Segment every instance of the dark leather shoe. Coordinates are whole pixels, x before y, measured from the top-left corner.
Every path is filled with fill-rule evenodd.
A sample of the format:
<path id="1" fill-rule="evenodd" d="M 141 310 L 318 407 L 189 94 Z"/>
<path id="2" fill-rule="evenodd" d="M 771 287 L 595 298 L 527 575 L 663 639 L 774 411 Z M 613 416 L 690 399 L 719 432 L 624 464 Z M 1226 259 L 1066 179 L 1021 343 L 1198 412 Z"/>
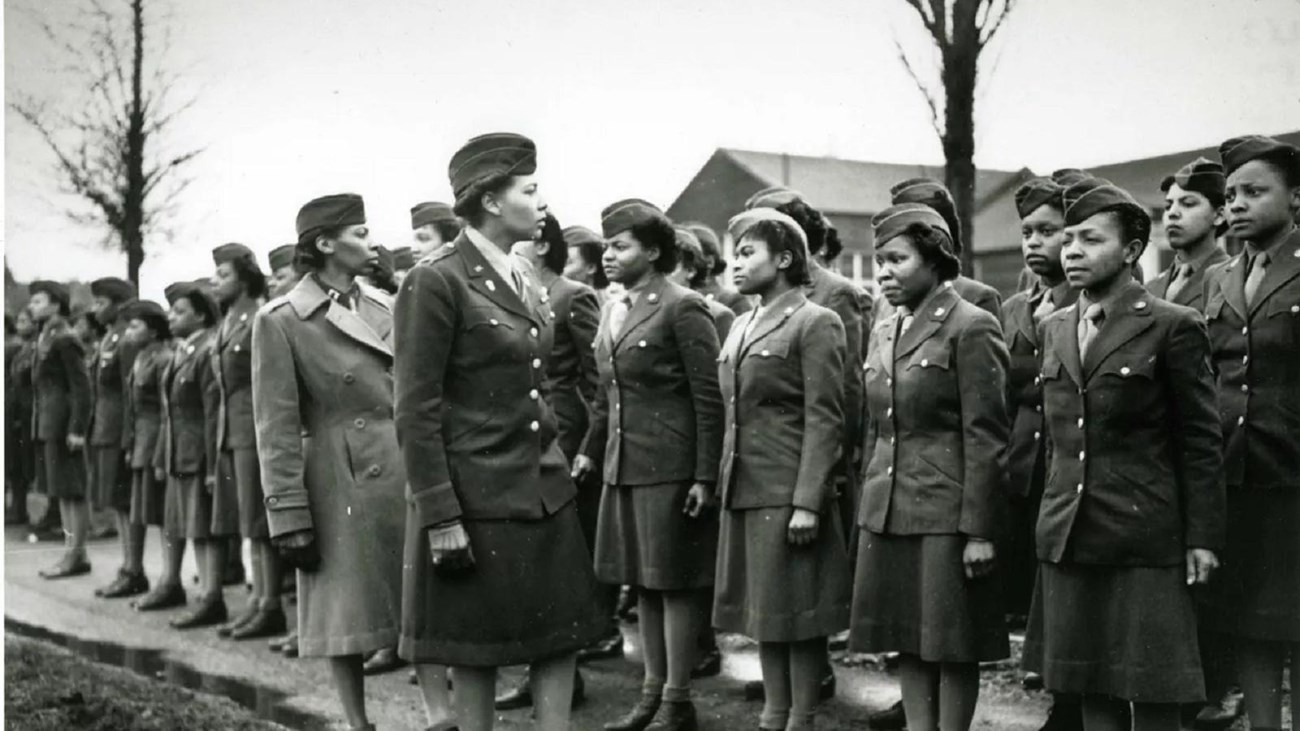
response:
<path id="1" fill-rule="evenodd" d="M 160 584 L 138 601 L 131 604 L 136 610 L 142 612 L 163 610 L 186 605 L 186 596 L 184 590 L 178 585 L 173 585 Z"/>
<path id="2" fill-rule="evenodd" d="M 651 724 L 646 727 L 646 731 L 697 731 L 698 725 L 695 708 L 691 701 L 665 701 L 661 705 Z"/>
<path id="3" fill-rule="evenodd" d="M 259 609 L 251 620 L 234 629 L 230 636 L 234 640 L 256 639 L 279 635 L 287 631 L 287 619 L 282 607 Z"/>
<path id="4" fill-rule="evenodd" d="M 622 634 L 617 632 L 609 637 L 599 641 L 588 647 L 578 650 L 577 661 L 581 663 L 598 660 L 620 658 L 624 656 L 624 647 Z"/>
<path id="5" fill-rule="evenodd" d="M 38 573 L 43 579 L 54 580 L 79 576 L 91 573 L 91 564 L 84 556 L 73 559 L 65 558 L 49 569 L 42 570 Z"/>
<path id="6" fill-rule="evenodd" d="M 634 588 L 629 586 L 623 586 L 620 591 L 615 610 L 615 617 L 630 623 L 636 623 L 638 620 L 638 602 L 636 592 Z"/>
<path id="7" fill-rule="evenodd" d="M 702 654 L 695 666 L 692 668 L 690 677 L 693 679 L 699 679 L 716 676 L 720 674 L 722 665 L 722 657 L 719 649 L 715 647 L 714 648 Z"/>
<path id="8" fill-rule="evenodd" d="M 119 579 L 103 589 L 101 596 L 108 599 L 129 597 L 144 594 L 150 590 L 150 584 L 143 572 L 137 573 L 124 572 Z"/>
<path id="9" fill-rule="evenodd" d="M 575 709 L 584 704 L 586 700 L 585 687 L 585 681 L 580 672 L 575 668 L 575 673 L 571 704 L 571 708 Z"/>
<path id="10" fill-rule="evenodd" d="M 218 637 L 229 638 L 235 630 L 252 620 L 257 614 L 259 610 L 256 601 L 253 600 L 233 619 L 221 625 L 217 630 Z"/>
<path id="11" fill-rule="evenodd" d="M 1042 690 L 1044 686 L 1044 682 L 1041 674 L 1030 672 L 1025 675 L 1021 682 L 1023 689 L 1032 691 Z"/>
<path id="12" fill-rule="evenodd" d="M 828 668 L 826 672 L 827 674 L 823 677 L 819 687 L 819 696 L 821 700 L 829 700 L 835 697 L 837 689 L 837 680 L 833 670 Z"/>
<path id="13" fill-rule="evenodd" d="M 93 591 L 96 597 L 104 597 L 107 592 L 115 589 L 124 582 L 127 574 L 126 569 L 122 568 L 118 572 L 114 580 L 105 586 L 97 588 Z"/>
<path id="14" fill-rule="evenodd" d="M 868 724 L 873 729 L 887 731 L 891 730 L 898 731 L 906 728 L 907 723 L 903 705 L 901 700 L 889 708 L 868 716 Z"/>
<path id="15" fill-rule="evenodd" d="M 1241 690 L 1233 688 L 1227 692 L 1215 702 L 1208 703 L 1197 714 L 1194 723 L 1195 728 L 1210 731 L 1225 729 L 1244 714 L 1244 698 Z"/>
<path id="16" fill-rule="evenodd" d="M 203 599 L 194 609 L 172 620 L 170 624 L 174 629 L 183 630 L 218 625 L 228 620 L 227 607 L 219 594 L 215 596 Z"/>
<path id="17" fill-rule="evenodd" d="M 89 540 L 105 540 L 118 537 L 118 533 L 117 528 L 112 525 L 105 525 L 101 527 L 93 529 L 90 531 L 88 536 Z"/>
<path id="18" fill-rule="evenodd" d="M 516 686 L 496 697 L 494 704 L 496 710 L 512 710 L 533 706 L 533 698 L 529 681 L 529 677 L 526 673 Z"/>
<path id="19" fill-rule="evenodd" d="M 1067 700 L 1062 700 L 1062 697 L 1058 696 L 1053 698 L 1053 704 L 1049 711 L 1045 724 L 1041 727 L 1039 731 L 1083 731 L 1081 706 L 1076 696 L 1067 696 Z"/>
<path id="20" fill-rule="evenodd" d="M 654 720 L 662 704 L 659 696 L 642 695 L 637 705 L 625 716 L 617 720 L 604 725 L 604 731 L 644 731 Z"/>
<path id="21" fill-rule="evenodd" d="M 390 672 L 404 666 L 406 662 L 398 656 L 396 647 L 382 648 L 369 656 L 363 665 L 363 674 L 368 675 L 376 675 Z"/>

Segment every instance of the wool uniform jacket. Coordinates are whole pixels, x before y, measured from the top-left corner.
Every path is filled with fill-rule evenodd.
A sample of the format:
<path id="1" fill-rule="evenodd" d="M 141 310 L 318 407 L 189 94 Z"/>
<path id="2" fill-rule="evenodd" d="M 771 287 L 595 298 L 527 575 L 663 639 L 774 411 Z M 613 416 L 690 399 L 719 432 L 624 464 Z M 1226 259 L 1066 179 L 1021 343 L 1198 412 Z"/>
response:
<path id="1" fill-rule="evenodd" d="M 993 315 L 1000 325 L 1002 321 L 1002 304 L 1000 292 L 990 286 L 961 274 L 951 282 L 952 289 L 964 300 Z M 883 295 L 878 295 L 875 300 L 874 306 L 871 310 L 873 330 L 875 324 L 891 316 L 894 312 L 894 308 Z"/>
<path id="2" fill-rule="evenodd" d="M 37 441 L 65 440 L 69 435 L 86 436 L 91 412 L 91 389 L 82 347 L 75 335 L 64 322 L 48 323 L 38 338 L 33 365 L 34 396 L 32 433 Z"/>
<path id="3" fill-rule="evenodd" d="M 847 347 L 841 320 L 833 311 L 810 302 L 799 289 L 778 297 L 769 307 L 740 315 L 719 356 L 719 378 L 726 414 L 722 452 L 720 485 L 723 507 L 734 510 L 794 506 L 822 513 L 833 490 L 833 477 L 842 439 L 844 421 L 843 374 Z M 756 314 L 759 318 L 747 336 L 745 332 Z"/>
<path id="4" fill-rule="evenodd" d="M 864 489 L 857 524 L 874 532 L 906 535 L 929 534 L 958 534 L 990 540 L 999 538 L 1006 504 L 1004 455 L 1009 427 L 1005 398 L 1008 355 L 999 324 L 991 314 L 962 299 L 952 286 L 942 285 L 917 308 L 910 328 L 899 335 L 899 312 L 878 323 L 872 334 L 873 346 L 864 368 L 869 427 L 864 446 Z"/>
<path id="5" fill-rule="evenodd" d="M 256 431 L 253 414 L 252 375 L 253 349 L 252 327 L 258 304 L 254 302 L 241 302 L 231 306 L 216 329 L 216 337 L 213 347 L 213 363 L 221 396 L 217 440 L 218 450 L 249 449 L 256 446 Z"/>
<path id="6" fill-rule="evenodd" d="M 754 305 L 749 297 L 734 290 L 723 287 L 716 279 L 710 279 L 697 290 L 707 299 L 719 302 L 730 309 L 738 316 L 752 309 Z"/>
<path id="7" fill-rule="evenodd" d="M 1216 247 L 1206 260 L 1195 268 L 1186 283 L 1171 301 L 1176 304 L 1190 307 L 1200 312 L 1205 312 L 1205 277 L 1209 268 L 1226 261 L 1230 258 L 1222 249 Z M 1147 290 L 1157 297 L 1167 299 L 1166 295 L 1172 276 L 1172 266 L 1145 284 Z"/>
<path id="8" fill-rule="evenodd" d="M 842 456 L 849 458 L 854 448 L 862 442 L 862 381 L 860 377 L 864 355 L 863 340 L 869 326 L 869 308 L 865 313 L 862 307 L 862 290 L 840 274 L 810 261 L 809 273 L 812 281 L 805 289 L 809 301 L 834 312 L 841 320 L 846 342 L 843 394 L 844 403 L 843 407 L 844 419 Z"/>
<path id="9" fill-rule="evenodd" d="M 553 344 L 546 372 L 546 383 L 557 418 L 562 450 L 570 460 L 575 455 L 589 426 L 589 406 L 594 400 L 598 379 L 594 353 L 594 341 L 600 318 L 600 307 L 595 291 L 588 286 L 558 275 L 546 274 L 542 280 L 553 312 Z"/>
<path id="10" fill-rule="evenodd" d="M 219 416 L 221 400 L 216 368 L 213 363 L 216 331 L 215 327 L 199 331 L 176 343 L 170 358 L 166 362 L 160 378 L 162 426 L 154 457 L 154 466 L 174 476 L 196 475 L 215 479 Z"/>
<path id="11" fill-rule="evenodd" d="M 1206 271 L 1205 310 L 1218 387 L 1227 485 L 1269 489 L 1297 489 L 1300 485 L 1300 230 L 1295 230 L 1270 253 L 1271 260 L 1253 303 L 1246 304 L 1244 292 L 1247 262 L 1241 254 Z"/>
<path id="12" fill-rule="evenodd" d="M 715 300 L 706 300 L 706 303 L 718 334 L 719 342 L 725 342 L 735 322 L 737 316 L 731 309 L 721 304 Z"/>
<path id="13" fill-rule="evenodd" d="M 497 273 L 465 233 L 420 261 L 404 279 L 395 304 L 395 336 L 399 346 L 395 362 L 397 432 L 410 483 L 410 499 L 419 525 L 428 527 L 458 519 L 539 519 L 559 511 L 577 494 L 558 440 L 558 423 L 546 387 L 546 361 L 551 354 L 554 326 L 549 296 L 530 275 L 519 295 Z"/>
<path id="14" fill-rule="evenodd" d="M 120 317 L 102 338 L 91 360 L 90 374 L 93 394 L 92 425 L 88 441 L 91 446 L 100 447 L 116 446 L 123 449 L 129 448 L 131 443 L 131 420 L 126 409 L 129 391 L 128 379 L 139 349 L 125 338 L 126 321 Z"/>
<path id="15" fill-rule="evenodd" d="M 718 384 L 717 360 L 720 346 L 715 325 L 703 296 L 655 274 L 641 291 L 618 333 L 610 333 L 611 304 L 605 309 L 596 340 L 596 360 L 600 378 L 591 423 L 581 452 L 599 463 L 603 458 L 605 484 L 636 486 L 681 481 L 716 482 L 722 438 L 723 413 Z"/>
<path id="16" fill-rule="evenodd" d="M 1045 433 L 1041 381 L 1041 354 L 1038 325 L 1033 316 L 1036 296 L 1042 291 L 1039 283 L 1029 290 L 1018 292 L 1002 304 L 1002 327 L 1010 358 L 1007 381 L 1008 391 L 1007 403 L 1012 425 L 1007 450 L 1008 487 L 1011 494 L 1023 497 L 1033 492 L 1035 475 L 1040 475 L 1039 468 L 1045 464 Z M 1052 300 L 1057 310 L 1074 304 L 1078 293 L 1065 282 L 1052 289 Z"/>
<path id="17" fill-rule="evenodd" d="M 129 421 L 131 441 L 128 452 L 128 464 L 133 469 L 145 469 L 153 467 L 162 429 L 162 377 L 172 357 L 172 351 L 167 343 L 157 342 L 136 351 L 136 358 L 127 374 L 128 396 L 126 414 Z"/>
<path id="18" fill-rule="evenodd" d="M 1048 441 L 1047 478 L 1036 533 L 1040 561 L 1127 566 L 1166 566 L 1182 564 L 1187 547 L 1217 549 L 1223 542 L 1224 499 L 1220 425 L 1204 321 L 1194 310 L 1162 301 L 1132 281 L 1105 306 L 1105 317 L 1083 360 L 1078 346 L 1079 304 L 1052 314 L 1042 322 L 1043 353 L 1042 382 Z"/>

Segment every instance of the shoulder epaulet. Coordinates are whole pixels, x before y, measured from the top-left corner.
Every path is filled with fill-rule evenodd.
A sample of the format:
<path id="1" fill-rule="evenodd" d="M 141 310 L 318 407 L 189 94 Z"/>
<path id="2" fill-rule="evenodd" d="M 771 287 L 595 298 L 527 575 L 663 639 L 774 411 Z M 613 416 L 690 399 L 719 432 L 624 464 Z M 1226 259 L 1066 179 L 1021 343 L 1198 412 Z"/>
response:
<path id="1" fill-rule="evenodd" d="M 357 283 L 360 293 L 368 299 L 377 304 L 385 309 L 391 309 L 392 305 L 392 296 L 383 290 L 361 281 L 358 278 Z"/>
<path id="2" fill-rule="evenodd" d="M 264 312 L 270 312 L 290 303 L 287 295 L 281 295 L 270 300 L 259 308 L 259 313 Z"/>
<path id="3" fill-rule="evenodd" d="M 456 253 L 456 248 L 453 242 L 448 242 L 426 255 L 416 262 L 416 266 L 428 266 L 434 264 L 451 256 Z"/>

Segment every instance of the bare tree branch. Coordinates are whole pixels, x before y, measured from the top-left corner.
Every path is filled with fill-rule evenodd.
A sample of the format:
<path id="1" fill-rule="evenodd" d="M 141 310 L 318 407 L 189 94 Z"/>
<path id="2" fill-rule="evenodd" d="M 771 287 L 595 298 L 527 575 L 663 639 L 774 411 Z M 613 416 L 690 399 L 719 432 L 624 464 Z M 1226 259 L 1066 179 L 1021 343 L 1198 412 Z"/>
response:
<path id="1" fill-rule="evenodd" d="M 911 63 L 900 42 L 895 37 L 894 41 L 898 55 L 905 69 L 915 84 L 918 90 L 929 108 L 931 123 L 937 135 L 942 139 L 944 135 L 940 110 L 939 102 L 928 86 L 920 77 Z"/>
<path id="2" fill-rule="evenodd" d="M 1015 4 L 1015 0 L 1002 0 L 998 7 L 998 0 L 982 0 L 982 12 L 977 19 L 977 24 L 981 31 L 979 43 L 981 48 L 987 45 L 1001 28 L 1003 24 L 1010 14 Z"/>

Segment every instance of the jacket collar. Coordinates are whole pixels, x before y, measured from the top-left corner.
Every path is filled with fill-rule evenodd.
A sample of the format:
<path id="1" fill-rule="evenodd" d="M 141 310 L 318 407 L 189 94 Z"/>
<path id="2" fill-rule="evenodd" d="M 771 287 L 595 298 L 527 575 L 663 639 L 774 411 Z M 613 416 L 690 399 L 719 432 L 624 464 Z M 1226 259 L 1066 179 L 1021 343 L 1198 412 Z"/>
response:
<path id="1" fill-rule="evenodd" d="M 358 310 L 355 312 L 334 302 L 313 277 L 303 277 L 285 297 L 300 319 L 306 319 L 322 308 L 326 308 L 326 320 L 350 338 L 391 358 L 393 351 L 379 330 L 384 330 L 383 321 L 387 310 L 363 287 L 359 289 L 362 295 L 358 299 Z"/>
<path id="2" fill-rule="evenodd" d="M 796 287 L 778 297 L 766 306 L 746 312 L 743 323 L 739 322 L 733 324 L 733 328 L 739 328 L 742 335 L 739 345 L 738 357 L 743 357 L 756 344 L 777 330 L 808 302 L 807 298 L 801 287 Z M 745 330 L 754 317 L 758 318 L 750 331 L 746 335 Z"/>

